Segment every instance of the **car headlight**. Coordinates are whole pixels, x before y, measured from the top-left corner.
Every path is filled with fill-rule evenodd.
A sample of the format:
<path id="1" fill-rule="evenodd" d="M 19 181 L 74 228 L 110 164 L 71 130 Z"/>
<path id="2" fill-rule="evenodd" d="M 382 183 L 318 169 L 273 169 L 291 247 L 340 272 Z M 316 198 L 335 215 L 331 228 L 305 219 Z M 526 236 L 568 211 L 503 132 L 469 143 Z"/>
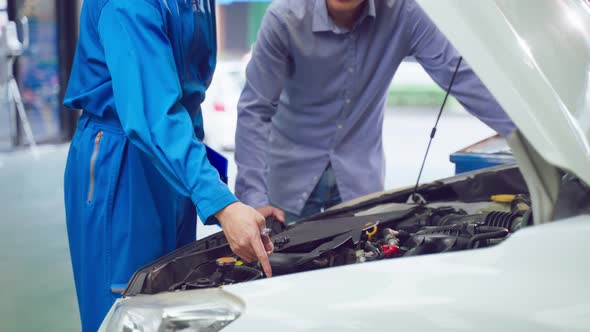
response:
<path id="1" fill-rule="evenodd" d="M 176 292 L 145 296 L 140 296 L 123 299 L 117 302 L 101 326 L 101 331 L 132 332 L 173 332 L 178 331 L 189 332 L 217 332 L 238 318 L 244 308 L 244 303 L 238 298 L 220 289 L 208 289 L 206 290 Z"/>

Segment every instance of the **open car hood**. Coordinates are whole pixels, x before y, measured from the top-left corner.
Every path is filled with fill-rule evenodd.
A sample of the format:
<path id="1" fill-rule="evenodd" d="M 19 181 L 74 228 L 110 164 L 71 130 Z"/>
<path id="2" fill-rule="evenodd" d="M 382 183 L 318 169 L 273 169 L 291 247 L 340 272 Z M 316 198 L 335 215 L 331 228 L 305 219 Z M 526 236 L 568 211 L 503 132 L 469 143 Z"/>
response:
<path id="1" fill-rule="evenodd" d="M 416 0 L 420 5 L 464 57 L 506 111 L 529 142 L 548 163 L 575 174 L 586 183 L 590 182 L 590 0 L 497 0 L 475 1 L 453 0 Z"/>

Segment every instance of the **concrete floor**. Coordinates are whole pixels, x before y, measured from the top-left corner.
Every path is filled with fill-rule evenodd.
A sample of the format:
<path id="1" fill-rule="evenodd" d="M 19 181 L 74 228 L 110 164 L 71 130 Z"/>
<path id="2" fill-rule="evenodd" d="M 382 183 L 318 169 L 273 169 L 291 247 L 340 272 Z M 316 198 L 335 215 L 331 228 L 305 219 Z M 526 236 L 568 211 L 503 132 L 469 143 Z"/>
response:
<path id="1" fill-rule="evenodd" d="M 0 262 L 1 266 L 0 281 L 0 331 L 79 331 L 79 322 L 68 249 L 63 204 L 63 173 L 68 145 L 40 147 L 37 158 L 27 150 L 0 154 Z M 384 128 L 384 143 L 387 160 L 386 188 L 394 188 L 413 184 L 415 180 L 436 114 L 433 110 L 398 110 L 387 112 Z M 492 131 L 476 120 L 463 114 L 452 113 L 444 116 L 423 176 L 424 182 L 452 175 L 454 167 L 448 160 L 449 154 L 474 142 L 491 135 Z M 219 230 L 215 227 L 199 228 L 199 237 Z M 232 154 L 226 153 L 231 162 L 230 177 L 235 178 L 235 166 Z"/>
<path id="2" fill-rule="evenodd" d="M 69 258 L 63 203 L 63 171 L 68 147 L 64 145 L 55 147 L 40 147 L 37 159 L 28 151 L 20 151 L 8 154 L 0 155 L 0 232 L 2 239 L 0 243 L 0 261 L 2 265 L 0 276 L 0 331 L 79 331 L 78 313 Z"/>

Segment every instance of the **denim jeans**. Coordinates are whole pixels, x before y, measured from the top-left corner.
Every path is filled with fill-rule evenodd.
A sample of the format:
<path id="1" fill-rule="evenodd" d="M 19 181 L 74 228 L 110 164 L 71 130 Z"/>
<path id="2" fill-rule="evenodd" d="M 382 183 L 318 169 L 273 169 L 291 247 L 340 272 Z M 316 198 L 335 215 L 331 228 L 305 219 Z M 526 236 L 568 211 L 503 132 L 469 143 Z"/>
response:
<path id="1" fill-rule="evenodd" d="M 327 209 L 342 202 L 332 167 L 329 165 L 323 173 L 316 186 L 310 195 L 300 214 L 298 215 L 285 211 L 285 217 L 286 223 L 292 223 L 318 213 L 322 212 Z"/>

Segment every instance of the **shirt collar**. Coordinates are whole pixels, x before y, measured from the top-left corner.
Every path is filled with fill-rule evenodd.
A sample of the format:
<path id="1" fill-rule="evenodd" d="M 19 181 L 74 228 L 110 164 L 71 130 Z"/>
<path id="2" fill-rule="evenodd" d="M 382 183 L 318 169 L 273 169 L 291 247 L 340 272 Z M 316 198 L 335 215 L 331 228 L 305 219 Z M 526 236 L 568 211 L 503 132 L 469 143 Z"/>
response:
<path id="1" fill-rule="evenodd" d="M 326 0 L 315 0 L 315 5 L 313 14 L 312 31 L 315 32 L 320 32 L 331 31 L 335 32 L 342 31 L 342 28 L 337 27 L 329 16 L 327 7 Z M 365 18 L 370 17 L 376 18 L 375 0 L 367 0 L 364 11 L 361 15 L 358 20 L 357 25 L 361 22 L 363 22 Z"/>

